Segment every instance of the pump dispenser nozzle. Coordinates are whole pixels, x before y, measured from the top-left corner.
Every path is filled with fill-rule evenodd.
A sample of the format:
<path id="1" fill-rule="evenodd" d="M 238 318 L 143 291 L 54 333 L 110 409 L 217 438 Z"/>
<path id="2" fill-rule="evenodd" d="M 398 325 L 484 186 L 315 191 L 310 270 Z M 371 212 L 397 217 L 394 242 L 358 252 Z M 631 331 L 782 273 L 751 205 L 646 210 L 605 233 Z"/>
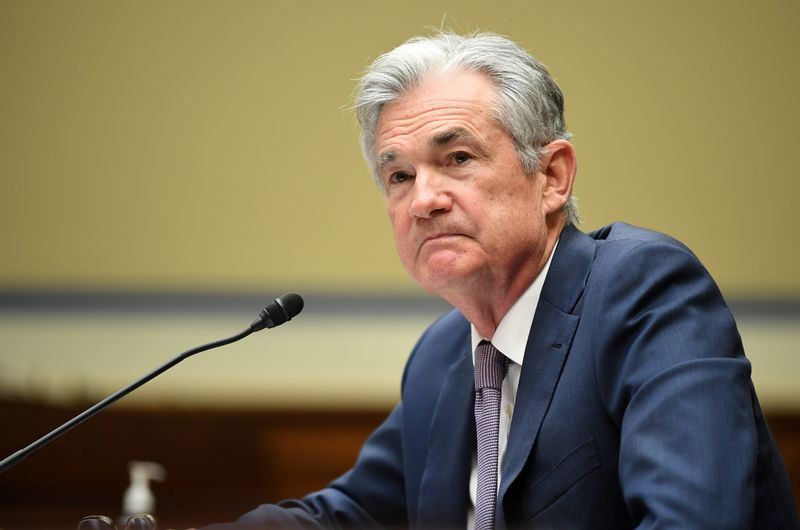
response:
<path id="1" fill-rule="evenodd" d="M 166 472 L 163 466 L 157 463 L 141 461 L 129 461 L 130 484 L 124 493 L 123 502 L 123 513 L 127 515 L 146 513 L 153 514 L 156 507 L 155 498 L 150 488 L 150 480 L 164 481 L 166 478 Z"/>

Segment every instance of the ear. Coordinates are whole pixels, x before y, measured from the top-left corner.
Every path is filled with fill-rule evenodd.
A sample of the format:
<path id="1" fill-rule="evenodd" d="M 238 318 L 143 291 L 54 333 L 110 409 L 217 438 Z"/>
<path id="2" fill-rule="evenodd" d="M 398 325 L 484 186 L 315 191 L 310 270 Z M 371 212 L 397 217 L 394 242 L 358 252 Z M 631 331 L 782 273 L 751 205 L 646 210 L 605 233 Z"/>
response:
<path id="1" fill-rule="evenodd" d="M 571 195 L 575 176 L 577 171 L 577 161 L 575 151 L 570 141 L 558 139 L 546 145 L 542 149 L 539 172 L 545 176 L 545 182 L 542 194 L 542 204 L 547 215 L 560 211 Z"/>

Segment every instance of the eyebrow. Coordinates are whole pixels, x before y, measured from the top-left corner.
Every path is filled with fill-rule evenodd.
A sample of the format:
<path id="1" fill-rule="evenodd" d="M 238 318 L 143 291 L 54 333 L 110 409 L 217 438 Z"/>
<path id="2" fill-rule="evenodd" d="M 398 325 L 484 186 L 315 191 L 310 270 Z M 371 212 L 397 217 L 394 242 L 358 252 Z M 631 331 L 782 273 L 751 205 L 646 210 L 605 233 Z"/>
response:
<path id="1" fill-rule="evenodd" d="M 397 159 L 397 153 L 392 151 L 388 151 L 381 154 L 378 158 L 377 164 L 377 168 L 380 169 L 393 162 Z"/>
<path id="2" fill-rule="evenodd" d="M 476 140 L 475 136 L 469 131 L 461 127 L 454 127 L 454 128 L 441 132 L 432 137 L 429 143 L 433 147 L 445 145 L 456 140 Z"/>
<path id="3" fill-rule="evenodd" d="M 478 143 L 476 136 L 468 130 L 462 127 L 455 127 L 441 132 L 435 135 L 430 139 L 429 144 L 432 147 L 440 147 L 457 140 L 464 140 Z M 377 162 L 377 167 L 379 170 L 398 159 L 398 154 L 393 151 L 388 151 L 379 155 Z M 478 149 L 482 152 L 484 150 Z"/>

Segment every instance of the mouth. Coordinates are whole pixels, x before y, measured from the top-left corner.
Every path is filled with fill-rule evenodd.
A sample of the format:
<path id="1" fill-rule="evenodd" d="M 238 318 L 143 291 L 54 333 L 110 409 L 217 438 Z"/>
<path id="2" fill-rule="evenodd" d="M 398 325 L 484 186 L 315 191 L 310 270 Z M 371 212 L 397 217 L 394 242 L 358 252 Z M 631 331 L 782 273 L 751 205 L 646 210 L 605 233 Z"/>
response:
<path id="1" fill-rule="evenodd" d="M 454 233 L 442 233 L 432 235 L 425 238 L 420 246 L 423 246 L 430 243 L 437 243 L 446 242 L 449 240 L 464 237 L 464 234 Z"/>

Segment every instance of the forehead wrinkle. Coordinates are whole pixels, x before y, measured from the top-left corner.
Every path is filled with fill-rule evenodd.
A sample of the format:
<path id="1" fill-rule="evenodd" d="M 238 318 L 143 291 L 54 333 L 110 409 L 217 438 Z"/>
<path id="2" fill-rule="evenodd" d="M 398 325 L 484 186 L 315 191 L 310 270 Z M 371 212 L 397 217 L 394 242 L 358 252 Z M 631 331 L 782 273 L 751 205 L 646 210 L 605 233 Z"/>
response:
<path id="1" fill-rule="evenodd" d="M 460 133 L 445 140 L 450 141 L 460 139 L 475 140 L 478 136 L 470 130 L 472 125 L 469 120 L 464 120 L 464 116 L 469 117 L 473 114 L 466 111 L 454 111 L 445 113 L 440 113 L 432 119 L 417 120 L 417 116 L 394 119 L 387 123 L 383 123 L 377 134 L 377 144 L 391 144 L 395 139 L 408 138 L 414 135 L 422 129 L 433 126 L 434 130 L 442 126 L 436 122 L 453 120 L 466 121 L 465 125 L 454 125 L 446 130 L 445 133 L 456 131 Z M 378 156 L 379 163 L 383 161 L 384 155 L 394 155 L 394 159 L 385 162 L 394 161 L 399 154 L 391 148 Z M 428 141 L 433 146 L 443 145 L 445 142 L 435 140 L 441 135 L 441 132 Z"/>
<path id="2" fill-rule="evenodd" d="M 466 117 L 477 117 L 488 111 L 486 107 L 478 103 L 456 100 L 440 100 L 433 102 L 429 102 L 414 109 L 392 118 L 387 123 L 386 114 L 392 114 L 392 104 L 386 106 L 380 114 L 377 136 L 384 134 L 388 130 L 399 130 L 397 134 L 409 134 L 424 126 L 431 120 L 439 120 L 456 119 Z"/>

